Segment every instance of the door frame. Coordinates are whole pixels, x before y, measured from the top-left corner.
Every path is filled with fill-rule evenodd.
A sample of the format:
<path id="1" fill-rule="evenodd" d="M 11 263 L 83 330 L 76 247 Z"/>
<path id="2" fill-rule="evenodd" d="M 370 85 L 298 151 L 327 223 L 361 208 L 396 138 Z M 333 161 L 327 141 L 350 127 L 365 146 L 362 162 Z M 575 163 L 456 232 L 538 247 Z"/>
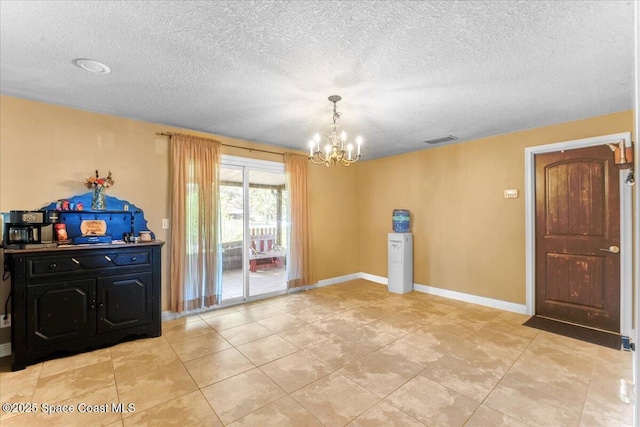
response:
<path id="1" fill-rule="evenodd" d="M 602 145 L 624 139 L 626 146 L 631 146 L 631 132 L 613 134 L 529 147 L 525 147 L 525 218 L 526 300 L 527 315 L 535 315 L 535 230 L 535 155 L 537 154 Z M 629 167 L 620 171 L 620 277 L 620 335 L 632 336 L 633 331 L 632 306 L 633 308 L 632 287 L 632 187 L 623 183 Z"/>
<path id="2" fill-rule="evenodd" d="M 260 171 L 285 174 L 284 163 L 244 157 L 222 154 L 221 157 L 221 168 L 231 168 L 242 170 L 243 178 L 243 205 L 246 210 L 249 205 L 249 175 L 251 171 Z M 251 246 L 250 236 L 250 219 L 247 211 L 243 216 L 243 296 L 229 299 L 224 301 L 223 306 L 254 301 L 287 293 L 286 284 L 284 289 L 272 292 L 250 296 L 250 275 L 248 267 L 249 263 Z M 285 270 L 288 273 L 288 262 Z"/>

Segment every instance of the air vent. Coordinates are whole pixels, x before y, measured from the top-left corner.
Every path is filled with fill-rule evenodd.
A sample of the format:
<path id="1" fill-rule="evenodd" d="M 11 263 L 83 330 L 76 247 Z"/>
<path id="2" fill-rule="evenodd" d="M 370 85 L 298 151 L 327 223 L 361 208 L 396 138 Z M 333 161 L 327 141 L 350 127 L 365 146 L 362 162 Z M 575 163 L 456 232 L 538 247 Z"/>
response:
<path id="1" fill-rule="evenodd" d="M 445 142 L 452 141 L 457 139 L 458 138 L 452 135 L 447 135 L 449 136 L 437 138 L 424 141 L 425 143 L 430 144 L 437 144 Z"/>

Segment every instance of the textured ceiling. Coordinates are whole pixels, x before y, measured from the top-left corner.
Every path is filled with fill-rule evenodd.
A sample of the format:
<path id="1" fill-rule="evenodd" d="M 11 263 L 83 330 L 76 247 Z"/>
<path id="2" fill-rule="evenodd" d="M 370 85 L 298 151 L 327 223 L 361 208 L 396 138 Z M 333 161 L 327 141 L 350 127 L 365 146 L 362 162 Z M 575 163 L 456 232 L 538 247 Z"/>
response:
<path id="1" fill-rule="evenodd" d="M 0 6 L 0 90 L 2 94 L 304 150 L 312 133 L 329 131 L 332 105 L 326 97 L 339 93 L 340 123 L 350 136 L 364 135 L 363 160 L 428 148 L 422 141 L 454 134 L 461 141 L 630 109 L 633 101 L 634 22 L 632 1 L 362 1 L 358 2 L 292 1 L 68 1 L 1 1 Z M 113 72 L 98 76 L 73 66 L 75 58 L 90 58 L 106 63 Z"/>

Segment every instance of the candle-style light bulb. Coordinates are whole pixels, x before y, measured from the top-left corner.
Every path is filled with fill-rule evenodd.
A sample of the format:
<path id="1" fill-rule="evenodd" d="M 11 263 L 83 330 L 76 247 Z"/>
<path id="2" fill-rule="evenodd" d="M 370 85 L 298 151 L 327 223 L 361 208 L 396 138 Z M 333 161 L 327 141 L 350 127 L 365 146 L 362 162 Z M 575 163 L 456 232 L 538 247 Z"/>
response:
<path id="1" fill-rule="evenodd" d="M 312 140 L 310 140 L 308 146 L 309 144 L 309 157 L 313 157 L 313 149 L 315 145 L 315 142 Z"/>
<path id="2" fill-rule="evenodd" d="M 363 142 L 363 138 L 360 136 L 359 135 L 356 139 L 357 147 L 357 155 L 360 155 L 361 146 Z"/>
<path id="3" fill-rule="evenodd" d="M 316 144 L 316 151 L 320 151 L 320 140 L 321 138 L 319 133 L 316 133 L 314 136 L 314 140 Z"/>
<path id="4" fill-rule="evenodd" d="M 352 152 L 353 146 L 350 142 L 347 146 L 348 154 L 348 159 L 349 161 L 352 160 Z"/>

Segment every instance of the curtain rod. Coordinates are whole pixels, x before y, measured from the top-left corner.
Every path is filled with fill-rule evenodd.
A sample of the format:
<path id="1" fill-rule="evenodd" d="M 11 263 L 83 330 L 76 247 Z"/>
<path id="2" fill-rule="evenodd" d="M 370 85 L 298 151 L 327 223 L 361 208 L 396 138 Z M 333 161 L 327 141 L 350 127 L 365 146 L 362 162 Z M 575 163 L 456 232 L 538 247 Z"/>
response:
<path id="1" fill-rule="evenodd" d="M 285 153 L 280 153 L 271 151 L 245 147 L 234 145 L 221 143 L 222 146 L 230 147 L 234 148 L 243 149 L 251 151 L 261 152 L 266 153 L 284 156 Z M 164 136 L 168 136 L 170 137 L 174 134 L 170 133 L 160 132 L 161 133 L 156 133 L 156 135 Z"/>

